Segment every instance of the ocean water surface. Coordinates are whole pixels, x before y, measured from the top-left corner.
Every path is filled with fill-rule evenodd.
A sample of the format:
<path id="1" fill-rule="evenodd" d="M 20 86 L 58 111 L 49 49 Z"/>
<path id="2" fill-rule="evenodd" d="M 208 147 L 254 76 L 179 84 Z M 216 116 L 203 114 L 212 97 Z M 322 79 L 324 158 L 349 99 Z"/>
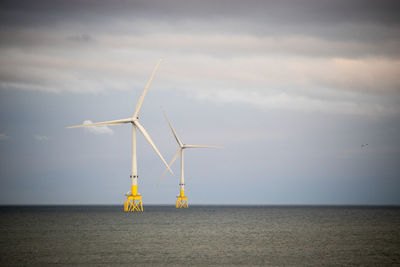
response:
<path id="1" fill-rule="evenodd" d="M 167 265 L 182 266 L 238 265 L 251 266 L 390 266 L 400 265 L 400 207 L 324 206 L 192 206 L 188 209 L 177 209 L 172 206 L 144 206 L 144 213 L 123 213 L 123 206 L 1 206 L 0 211 L 0 266 L 26 265 L 31 266 L 60 265 L 125 266 L 163 266 Z"/>

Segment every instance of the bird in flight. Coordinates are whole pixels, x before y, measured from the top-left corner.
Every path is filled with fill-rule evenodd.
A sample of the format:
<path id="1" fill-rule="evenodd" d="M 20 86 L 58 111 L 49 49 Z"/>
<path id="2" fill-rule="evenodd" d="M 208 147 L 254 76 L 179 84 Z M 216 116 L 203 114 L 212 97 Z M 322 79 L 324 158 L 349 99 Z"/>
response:
<path id="1" fill-rule="evenodd" d="M 365 147 L 369 144 L 362 144 L 361 147 Z"/>

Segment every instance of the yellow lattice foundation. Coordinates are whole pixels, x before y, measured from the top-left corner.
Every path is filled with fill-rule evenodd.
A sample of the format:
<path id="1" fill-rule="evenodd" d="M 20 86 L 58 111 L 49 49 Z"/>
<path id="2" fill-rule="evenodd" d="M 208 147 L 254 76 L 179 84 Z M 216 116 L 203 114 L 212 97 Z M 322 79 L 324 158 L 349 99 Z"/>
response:
<path id="1" fill-rule="evenodd" d="M 187 208 L 189 207 L 188 205 L 187 198 L 188 197 L 184 196 L 184 190 L 181 190 L 180 192 L 180 196 L 177 196 L 176 204 L 176 208 Z"/>
<path id="2" fill-rule="evenodd" d="M 141 196 L 140 194 L 137 194 L 137 185 L 132 185 L 132 193 L 128 195 L 126 195 L 127 199 L 124 202 L 124 211 L 127 212 L 135 212 L 135 211 L 139 212 L 143 212 L 143 208 Z"/>
<path id="3" fill-rule="evenodd" d="M 127 200 L 124 201 L 124 211 L 127 212 L 133 212 L 137 211 L 138 212 L 142 212 L 143 210 L 141 195 L 131 196 L 133 195 L 127 195 Z"/>

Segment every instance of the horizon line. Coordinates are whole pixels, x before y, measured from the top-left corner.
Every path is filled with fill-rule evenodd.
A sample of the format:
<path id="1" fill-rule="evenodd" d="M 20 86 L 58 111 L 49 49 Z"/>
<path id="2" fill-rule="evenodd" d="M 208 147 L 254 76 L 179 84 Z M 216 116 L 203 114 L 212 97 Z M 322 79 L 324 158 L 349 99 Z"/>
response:
<path id="1" fill-rule="evenodd" d="M 281 207 L 312 207 L 354 207 L 400 207 L 400 204 L 192 204 L 189 206 L 258 206 Z M 0 207 L 43 207 L 72 206 L 119 206 L 123 207 L 123 204 L 0 204 Z M 171 206 L 175 207 L 175 204 L 164 204 L 154 203 L 152 204 L 142 204 L 145 206 Z"/>

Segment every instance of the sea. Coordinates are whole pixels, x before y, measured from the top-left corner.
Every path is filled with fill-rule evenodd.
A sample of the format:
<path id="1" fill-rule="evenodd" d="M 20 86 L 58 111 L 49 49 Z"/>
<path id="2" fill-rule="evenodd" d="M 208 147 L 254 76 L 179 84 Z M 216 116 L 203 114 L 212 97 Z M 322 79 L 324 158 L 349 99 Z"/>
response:
<path id="1" fill-rule="evenodd" d="M 400 207 L 356 206 L 210 206 L 194 205 L 187 209 L 177 209 L 173 206 L 152 206 L 144 205 L 144 213 L 125 213 L 122 206 L 0 206 L 0 266 L 7 266 L 256 266 L 400 266 Z"/>

